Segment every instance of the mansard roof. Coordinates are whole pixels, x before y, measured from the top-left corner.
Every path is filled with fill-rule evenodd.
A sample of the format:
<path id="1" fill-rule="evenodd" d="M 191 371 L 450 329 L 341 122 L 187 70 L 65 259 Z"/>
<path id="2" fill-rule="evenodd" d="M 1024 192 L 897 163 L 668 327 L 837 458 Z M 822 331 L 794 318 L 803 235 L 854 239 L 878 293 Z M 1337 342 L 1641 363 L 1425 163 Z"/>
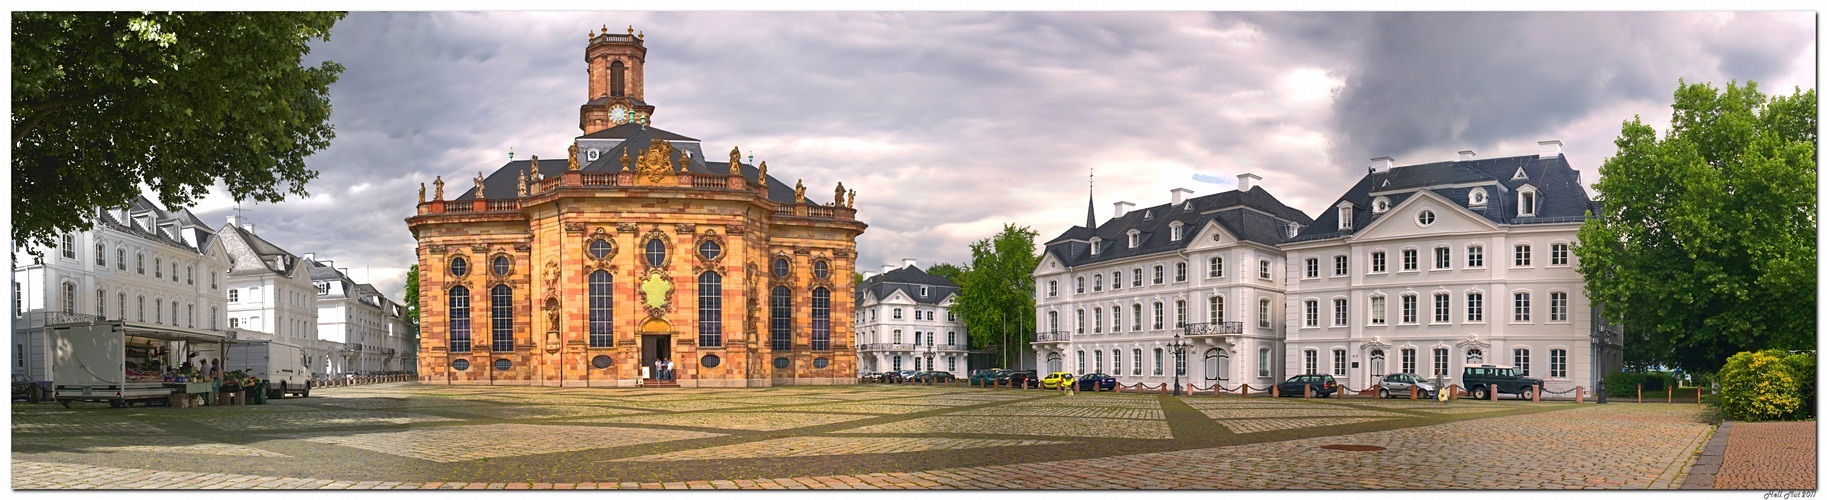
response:
<path id="1" fill-rule="evenodd" d="M 605 173 L 622 172 L 622 155 L 627 154 L 630 166 L 635 165 L 656 139 L 672 142 L 674 147 L 671 159 L 677 171 L 714 175 L 726 175 L 730 173 L 729 162 L 708 161 L 696 139 L 649 126 L 629 123 L 580 137 L 580 139 L 621 139 L 616 145 L 601 153 L 596 161 L 588 162 L 580 158 L 580 171 L 590 173 Z M 527 173 L 531 163 L 530 159 L 509 161 L 484 177 L 486 199 L 510 199 L 518 197 L 519 178 Z M 568 167 L 567 154 L 551 155 L 539 155 L 539 173 L 542 178 L 562 175 Z M 786 184 L 774 176 L 768 175 L 768 198 L 777 203 L 792 204 L 794 200 L 794 185 Z M 759 173 L 754 165 L 740 164 L 740 173 L 751 185 Z M 451 200 L 475 200 L 474 186 Z M 811 204 L 822 204 L 815 200 L 814 193 L 822 191 L 808 187 L 806 201 Z M 466 179 L 455 179 L 446 182 L 461 185 Z"/>
<path id="2" fill-rule="evenodd" d="M 1178 206 L 1167 204 L 1130 210 L 1122 216 L 1109 219 L 1096 228 L 1072 227 L 1046 244 L 1046 250 L 1063 264 L 1072 267 L 1144 255 L 1173 252 L 1186 248 L 1208 221 L 1216 223 L 1241 240 L 1273 246 L 1287 239 L 1289 222 L 1307 226 L 1313 220 L 1299 211 L 1285 205 L 1259 185 L 1246 192 L 1233 190 L 1189 199 Z M 1171 227 L 1175 221 L 1182 225 L 1183 235 L 1178 241 L 1171 239 Z M 1135 248 L 1128 248 L 1129 231 L 1138 232 L 1139 243 Z M 1099 252 L 1094 256 L 1090 251 L 1090 239 L 1099 238 Z"/>
<path id="3" fill-rule="evenodd" d="M 300 264 L 301 259 L 252 233 L 232 225 L 225 225 L 221 233 L 223 245 L 229 256 L 231 263 L 228 275 L 235 276 L 274 274 L 291 277 Z"/>
<path id="4" fill-rule="evenodd" d="M 127 206 L 119 209 L 125 212 L 125 220 L 115 214 L 115 209 L 101 210 L 97 217 L 98 225 L 109 227 L 117 231 L 160 243 L 202 254 L 206 252 L 216 234 L 216 230 L 196 217 L 187 209 L 171 212 L 164 210 L 141 194 L 132 199 Z M 197 241 L 195 246 L 184 240 L 180 230 L 188 227 L 196 230 Z M 136 215 L 151 215 L 151 225 L 146 225 L 134 220 Z"/>
<path id="5" fill-rule="evenodd" d="M 1439 162 L 1391 168 L 1385 171 L 1367 173 L 1343 195 L 1327 207 L 1315 221 L 1289 242 L 1307 241 L 1345 237 L 1362 230 L 1384 214 L 1373 213 L 1373 202 L 1378 197 L 1386 197 L 1391 208 L 1397 206 L 1421 191 L 1429 191 L 1496 224 L 1505 225 L 1582 222 L 1588 210 L 1597 211 L 1597 204 L 1590 199 L 1580 182 L 1579 172 L 1571 167 L 1562 154 L 1549 157 L 1527 155 L 1484 159 Z M 1515 191 L 1529 185 L 1535 190 L 1537 209 L 1534 216 L 1519 216 Z M 1352 229 L 1339 230 L 1339 204 L 1351 202 Z M 1471 206 L 1470 193 L 1477 189 L 1484 189 L 1487 202 L 1482 206 Z M 1515 175 L 1519 168 L 1524 175 L 1520 178 Z"/>
<path id="6" fill-rule="evenodd" d="M 910 265 L 865 279 L 856 289 L 856 303 L 861 306 L 867 293 L 873 293 L 878 300 L 888 297 L 898 290 L 903 292 L 918 303 L 928 305 L 937 305 L 948 296 L 960 292 L 961 287 L 946 278 L 929 274 L 917 267 Z M 923 285 L 928 287 L 927 295 L 922 297 L 918 289 Z"/>

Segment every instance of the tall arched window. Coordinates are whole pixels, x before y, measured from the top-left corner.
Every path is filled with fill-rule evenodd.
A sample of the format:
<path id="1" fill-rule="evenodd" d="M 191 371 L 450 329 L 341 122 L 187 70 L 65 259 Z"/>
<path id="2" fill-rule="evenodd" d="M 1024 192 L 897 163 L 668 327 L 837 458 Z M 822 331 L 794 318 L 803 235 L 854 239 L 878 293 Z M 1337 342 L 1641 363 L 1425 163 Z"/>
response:
<path id="1" fill-rule="evenodd" d="M 164 304 L 162 298 L 155 298 L 154 312 L 155 324 L 162 324 Z"/>
<path id="2" fill-rule="evenodd" d="M 591 273 L 588 279 L 589 297 L 589 346 L 595 348 L 613 347 L 613 286 L 611 274 L 604 270 L 598 270 Z"/>
<path id="3" fill-rule="evenodd" d="M 106 315 L 105 300 L 105 291 L 98 288 L 96 291 L 95 312 L 97 316 L 105 319 Z"/>
<path id="4" fill-rule="evenodd" d="M 772 289 L 770 299 L 770 331 L 771 349 L 779 351 L 790 350 L 792 342 L 792 301 L 790 289 L 784 286 L 778 286 Z"/>
<path id="5" fill-rule="evenodd" d="M 1132 375 L 1142 375 L 1143 369 L 1143 350 L 1137 348 L 1133 350 L 1132 358 L 1133 360 Z"/>
<path id="6" fill-rule="evenodd" d="M 490 294 L 491 304 L 491 352 L 508 352 L 514 349 L 512 293 L 511 288 L 506 285 L 498 285 L 492 289 Z"/>
<path id="7" fill-rule="evenodd" d="M 648 264 L 653 267 L 658 267 L 665 263 L 667 250 L 664 242 L 658 239 L 650 239 L 645 246 L 645 257 Z"/>
<path id="8" fill-rule="evenodd" d="M 62 310 L 67 314 L 74 314 L 76 309 L 76 285 L 72 282 L 64 282 L 62 285 L 62 306 Z"/>
<path id="9" fill-rule="evenodd" d="M 471 348 L 470 313 L 470 297 L 467 288 L 462 286 L 456 286 L 449 291 L 447 320 L 450 352 L 469 352 Z"/>
<path id="10" fill-rule="evenodd" d="M 1228 380 L 1228 368 L 1229 363 L 1228 354 L 1226 350 L 1215 348 L 1207 350 L 1204 357 L 1205 361 L 1205 379 L 1209 381 L 1219 380 L 1217 381 Z"/>
<path id="11" fill-rule="evenodd" d="M 1062 362 L 1060 353 L 1055 352 L 1047 354 L 1047 370 L 1050 372 L 1057 372 L 1062 371 L 1061 366 Z M 898 355 L 897 358 L 896 356 L 898 363 Z"/>
<path id="12" fill-rule="evenodd" d="M 722 347 L 721 310 L 721 276 L 715 273 L 706 271 L 698 277 L 699 337 L 699 347 Z M 652 240 L 649 245 L 651 262 L 651 245 L 659 240 Z"/>
<path id="13" fill-rule="evenodd" d="M 821 287 L 813 290 L 812 295 L 812 349 L 816 351 L 830 350 L 830 292 L 826 289 Z"/>
<path id="14" fill-rule="evenodd" d="M 623 62 L 618 60 L 612 62 L 609 67 L 609 72 L 610 96 L 622 96 L 626 95 L 626 67 Z"/>

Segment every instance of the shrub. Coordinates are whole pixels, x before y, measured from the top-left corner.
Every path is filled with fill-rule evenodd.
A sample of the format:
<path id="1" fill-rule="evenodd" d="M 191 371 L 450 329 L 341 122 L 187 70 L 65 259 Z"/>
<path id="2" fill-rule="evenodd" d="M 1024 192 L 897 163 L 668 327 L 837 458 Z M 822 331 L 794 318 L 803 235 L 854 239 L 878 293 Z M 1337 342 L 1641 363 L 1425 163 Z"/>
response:
<path id="1" fill-rule="evenodd" d="M 1615 372 L 1607 374 L 1603 379 L 1606 393 L 1611 397 L 1635 397 L 1638 389 L 1638 384 L 1642 384 L 1642 390 L 1646 392 L 1659 392 L 1678 385 L 1676 377 L 1671 374 L 1660 372 L 1637 373 L 1627 372 Z"/>
<path id="2" fill-rule="evenodd" d="M 1753 352 L 1743 352 L 1733 355 L 1721 369 L 1717 375 L 1720 386 L 1720 406 L 1731 418 L 1744 421 L 1779 420 L 1812 417 L 1812 407 L 1805 407 L 1804 397 L 1812 400 L 1813 372 L 1813 354 L 1790 355 L 1778 349 Z"/>

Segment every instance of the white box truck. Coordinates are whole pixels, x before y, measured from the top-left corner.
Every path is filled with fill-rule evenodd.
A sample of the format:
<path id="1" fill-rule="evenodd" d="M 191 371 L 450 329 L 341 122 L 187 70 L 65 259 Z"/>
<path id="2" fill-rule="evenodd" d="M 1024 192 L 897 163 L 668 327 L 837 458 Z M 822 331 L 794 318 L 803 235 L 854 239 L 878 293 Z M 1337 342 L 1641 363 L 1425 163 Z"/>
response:
<path id="1" fill-rule="evenodd" d="M 115 408 L 140 403 L 147 405 L 167 402 L 173 390 L 165 385 L 162 372 L 174 349 L 185 350 L 201 345 L 219 345 L 227 339 L 215 332 L 116 320 L 46 325 L 46 339 L 52 350 L 51 374 L 54 399 L 66 407 L 73 401 L 107 402 Z"/>
<path id="2" fill-rule="evenodd" d="M 257 379 L 268 380 L 267 398 L 278 399 L 290 394 L 308 398 L 310 391 L 310 373 L 304 364 L 305 352 L 302 347 L 286 343 L 269 340 L 236 340 L 228 344 L 224 372 L 240 370 Z"/>

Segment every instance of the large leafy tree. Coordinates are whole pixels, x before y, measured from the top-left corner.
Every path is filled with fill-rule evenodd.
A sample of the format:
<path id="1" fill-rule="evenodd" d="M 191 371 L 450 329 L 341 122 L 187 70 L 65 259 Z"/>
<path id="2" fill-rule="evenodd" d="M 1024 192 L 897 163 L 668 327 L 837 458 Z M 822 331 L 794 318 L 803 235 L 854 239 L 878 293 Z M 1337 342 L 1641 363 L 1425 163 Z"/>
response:
<path id="1" fill-rule="evenodd" d="M 96 207 L 123 206 L 148 185 L 164 206 L 186 206 L 219 180 L 235 198 L 278 203 L 287 193 L 305 195 L 304 184 L 317 175 L 304 165 L 304 157 L 327 146 L 332 138 L 328 89 L 343 69 L 332 61 L 308 68 L 300 63 L 312 39 L 326 39 L 343 12 L 194 12 L 160 13 L 86 12 L 16 12 L 12 14 L 13 239 L 21 244 L 49 245 L 57 234 L 91 228 Z"/>
<path id="2" fill-rule="evenodd" d="M 1029 227 L 1006 224 L 1003 230 L 991 237 L 971 244 L 971 262 L 959 268 L 958 277 L 948 277 L 960 285 L 962 291 L 953 308 L 964 320 L 972 345 L 991 348 L 999 353 L 1002 367 L 1012 367 L 1023 346 L 1031 342 L 1035 302 L 1031 274 L 1040 261 L 1035 249 L 1036 232 Z"/>
<path id="3" fill-rule="evenodd" d="M 963 278 L 964 269 L 955 265 L 948 263 L 936 263 L 927 269 L 926 273 L 930 275 L 944 278 L 949 280 L 956 284 L 961 283 Z"/>
<path id="4" fill-rule="evenodd" d="M 418 264 L 412 264 L 405 279 L 405 288 L 404 295 L 406 313 L 414 325 L 419 324 L 420 306 L 420 273 Z"/>
<path id="5" fill-rule="evenodd" d="M 1816 282 L 1816 143 L 1817 135 L 1816 92 L 1797 90 L 1789 96 L 1766 96 L 1758 91 L 1755 82 L 1730 83 L 1723 89 L 1683 81 L 1676 92 L 1670 129 L 1660 137 L 1639 118 L 1623 123 L 1616 155 L 1600 166 L 1601 179 L 1594 187 L 1601 195 L 1603 211 L 1581 227 L 1577 249 L 1590 298 L 1605 305 L 1604 316 L 1626 332 L 1626 354 L 1640 362 L 1669 364 L 1692 372 L 1715 373 L 1732 354 L 1742 351 L 1809 348 L 1815 344 Z"/>

